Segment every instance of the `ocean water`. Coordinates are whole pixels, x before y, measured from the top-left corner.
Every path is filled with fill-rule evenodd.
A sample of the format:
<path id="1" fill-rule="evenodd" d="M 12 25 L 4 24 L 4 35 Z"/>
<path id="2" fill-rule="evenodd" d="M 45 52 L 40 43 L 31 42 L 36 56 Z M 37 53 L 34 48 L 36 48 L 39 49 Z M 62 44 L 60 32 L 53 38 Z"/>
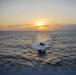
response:
<path id="1" fill-rule="evenodd" d="M 0 66 L 20 66 L 18 65 L 27 66 L 34 66 L 32 67 L 37 66 L 68 66 L 66 65 L 71 66 L 76 66 L 76 31 L 48 31 L 44 32 L 43 30 L 43 32 L 27 31 L 0 31 Z M 37 52 L 37 50 L 29 46 L 32 44 L 37 43 L 43 42 L 46 41 L 51 42 L 51 44 L 49 48 L 47 48 L 46 53 L 45 55 L 39 55 Z"/>

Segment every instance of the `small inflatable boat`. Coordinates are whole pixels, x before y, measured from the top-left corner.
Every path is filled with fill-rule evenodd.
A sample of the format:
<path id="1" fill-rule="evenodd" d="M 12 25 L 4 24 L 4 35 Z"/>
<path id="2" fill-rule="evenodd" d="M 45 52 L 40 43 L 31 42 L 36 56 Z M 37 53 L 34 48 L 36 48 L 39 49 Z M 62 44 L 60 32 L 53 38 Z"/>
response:
<path id="1" fill-rule="evenodd" d="M 38 52 L 40 54 L 45 54 L 46 53 L 45 49 L 39 49 Z M 41 42 L 39 45 L 44 47 L 45 45 L 45 44 Z"/>
<path id="2" fill-rule="evenodd" d="M 46 48 L 50 47 L 49 44 L 43 43 L 44 42 L 40 42 L 38 45 L 38 43 L 34 44 L 31 45 L 31 47 L 37 50 L 39 54 L 45 54 L 46 52 Z"/>

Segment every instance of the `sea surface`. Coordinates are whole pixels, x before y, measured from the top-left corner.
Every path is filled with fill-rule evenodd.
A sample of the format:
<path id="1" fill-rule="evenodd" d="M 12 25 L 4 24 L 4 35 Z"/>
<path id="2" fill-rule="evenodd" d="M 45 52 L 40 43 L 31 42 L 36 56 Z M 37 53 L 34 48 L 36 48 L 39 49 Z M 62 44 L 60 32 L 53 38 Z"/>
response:
<path id="1" fill-rule="evenodd" d="M 36 31 L 0 31 L 0 66 L 20 66 L 18 65 L 26 66 L 30 66 L 34 67 L 39 66 L 43 67 L 44 66 L 68 66 L 66 65 L 71 66 L 76 66 L 76 31 L 40 31 L 42 32 L 38 31 L 34 32 Z M 51 44 L 49 48 L 47 48 L 46 53 L 45 55 L 41 55 L 36 52 L 38 51 L 30 46 L 30 45 L 36 43 L 45 42 L 43 41 L 47 41 L 50 42 L 51 40 Z"/>

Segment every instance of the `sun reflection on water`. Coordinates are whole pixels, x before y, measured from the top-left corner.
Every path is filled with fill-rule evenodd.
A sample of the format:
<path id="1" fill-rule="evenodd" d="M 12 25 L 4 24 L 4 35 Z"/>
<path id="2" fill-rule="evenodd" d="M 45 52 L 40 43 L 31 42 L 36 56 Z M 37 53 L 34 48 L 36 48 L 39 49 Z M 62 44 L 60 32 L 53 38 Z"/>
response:
<path id="1" fill-rule="evenodd" d="M 38 42 L 44 42 L 51 39 L 50 36 L 43 33 L 39 33 L 38 35 L 37 33 L 36 40 Z"/>

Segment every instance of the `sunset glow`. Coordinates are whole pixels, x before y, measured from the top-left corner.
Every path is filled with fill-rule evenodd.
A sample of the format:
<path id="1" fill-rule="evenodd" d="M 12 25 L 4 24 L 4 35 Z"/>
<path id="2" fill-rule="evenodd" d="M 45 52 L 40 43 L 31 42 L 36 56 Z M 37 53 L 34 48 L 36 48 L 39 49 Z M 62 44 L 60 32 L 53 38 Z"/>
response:
<path id="1" fill-rule="evenodd" d="M 23 31 L 23 30 L 27 31 L 31 30 L 30 31 L 34 30 L 35 31 L 39 29 L 40 30 L 46 29 L 45 30 L 45 32 L 47 28 L 47 30 L 56 29 L 61 25 L 62 26 L 70 24 L 72 25 L 73 23 L 75 26 L 76 22 L 76 0 L 66 0 L 68 1 L 64 0 L 36 0 L 38 1 L 34 0 L 0 0 L 0 31 L 5 31 L 3 30 L 7 31 L 14 30 L 19 30 Z M 71 27 L 74 28 L 76 27 Z"/>

